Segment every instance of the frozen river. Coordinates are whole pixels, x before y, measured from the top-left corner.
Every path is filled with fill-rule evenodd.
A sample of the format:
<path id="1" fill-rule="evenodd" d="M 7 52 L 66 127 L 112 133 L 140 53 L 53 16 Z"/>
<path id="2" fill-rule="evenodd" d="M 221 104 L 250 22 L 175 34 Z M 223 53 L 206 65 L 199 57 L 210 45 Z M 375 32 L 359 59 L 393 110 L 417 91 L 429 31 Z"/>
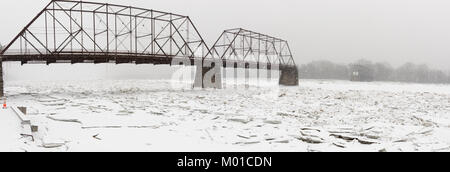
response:
<path id="1" fill-rule="evenodd" d="M 371 83 L 357 83 L 341 81 L 302 80 L 299 87 L 251 86 L 247 88 L 241 85 L 236 88 L 231 84 L 224 90 L 202 89 L 191 89 L 189 84 L 160 80 L 93 80 L 91 81 L 54 81 L 50 82 L 36 81 L 11 81 L 6 84 L 9 105 L 27 106 L 32 121 L 40 127 L 36 141 L 21 145 L 21 150 L 34 151 L 450 151 L 450 85 L 430 85 L 375 82 Z"/>

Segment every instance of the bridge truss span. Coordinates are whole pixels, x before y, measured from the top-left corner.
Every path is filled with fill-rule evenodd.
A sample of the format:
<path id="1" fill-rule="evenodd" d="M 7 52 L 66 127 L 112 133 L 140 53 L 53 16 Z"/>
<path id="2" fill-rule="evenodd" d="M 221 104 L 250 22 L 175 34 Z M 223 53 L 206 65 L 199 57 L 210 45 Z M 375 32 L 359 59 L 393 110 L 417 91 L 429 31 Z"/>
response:
<path id="1" fill-rule="evenodd" d="M 74 1 L 52 0 L 13 40 L 1 53 L 4 61 L 21 61 L 25 63 L 29 61 L 40 60 L 50 63 L 57 61 L 69 61 L 77 63 L 87 60 L 92 60 L 98 63 L 116 61 L 116 63 L 141 62 L 155 63 L 169 61 L 173 58 L 204 59 L 208 57 L 209 48 L 188 16 L 181 15 L 154 10 L 128 6 L 80 1 Z"/>
<path id="2" fill-rule="evenodd" d="M 288 42 L 284 40 L 252 31 L 240 28 L 234 29 L 225 30 L 211 48 L 210 53 L 214 58 L 221 59 L 224 61 L 232 61 L 237 63 L 254 64 L 259 65 L 263 64 L 269 66 L 279 65 L 280 66 L 295 66 L 295 64 Z"/>

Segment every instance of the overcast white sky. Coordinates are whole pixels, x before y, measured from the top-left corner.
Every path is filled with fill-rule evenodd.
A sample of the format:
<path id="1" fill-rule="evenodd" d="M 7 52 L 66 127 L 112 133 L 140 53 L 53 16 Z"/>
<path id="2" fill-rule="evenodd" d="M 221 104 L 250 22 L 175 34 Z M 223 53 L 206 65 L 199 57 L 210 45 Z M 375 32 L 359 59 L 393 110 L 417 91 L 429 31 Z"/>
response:
<path id="1" fill-rule="evenodd" d="M 396 65 L 409 61 L 428 64 L 433 67 L 450 71 L 450 0 L 444 0 L 90 0 L 95 1 L 122 4 L 171 12 L 190 16 L 204 38 L 211 44 L 224 29 L 241 27 L 279 37 L 288 40 L 293 51 L 297 63 L 305 63 L 315 60 L 328 60 L 345 63 L 364 58 L 379 62 L 389 62 Z M 0 0 L 0 44 L 7 44 L 50 0 Z"/>

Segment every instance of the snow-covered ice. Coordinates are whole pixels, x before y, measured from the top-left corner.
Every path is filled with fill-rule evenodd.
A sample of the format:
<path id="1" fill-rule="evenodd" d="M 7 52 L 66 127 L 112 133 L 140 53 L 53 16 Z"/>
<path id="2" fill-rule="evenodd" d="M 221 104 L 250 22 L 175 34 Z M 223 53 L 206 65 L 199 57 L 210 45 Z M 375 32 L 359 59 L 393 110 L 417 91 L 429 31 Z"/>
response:
<path id="1" fill-rule="evenodd" d="M 8 97 L 8 105 L 28 107 L 29 116 L 33 123 L 40 127 L 33 143 L 17 144 L 18 150 L 33 151 L 211 151 L 360 151 L 450 151 L 450 85 L 413 84 L 378 82 L 366 83 L 326 80 L 302 80 L 299 87 L 287 87 L 251 86 L 247 88 L 241 85 L 235 88 L 230 84 L 223 90 L 207 89 L 192 89 L 184 83 L 177 88 L 172 81 L 158 80 L 105 80 L 101 81 L 77 81 L 65 82 L 13 81 L 6 83 L 6 93 Z"/>

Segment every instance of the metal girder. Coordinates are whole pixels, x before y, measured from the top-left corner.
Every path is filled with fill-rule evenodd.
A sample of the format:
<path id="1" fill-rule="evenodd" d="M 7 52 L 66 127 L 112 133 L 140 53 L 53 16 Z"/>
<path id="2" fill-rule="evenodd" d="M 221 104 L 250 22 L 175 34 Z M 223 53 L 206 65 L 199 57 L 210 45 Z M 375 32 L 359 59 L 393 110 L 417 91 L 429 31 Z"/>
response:
<path id="1" fill-rule="evenodd" d="M 248 30 L 240 28 L 238 29 L 233 29 L 225 30 L 218 39 L 212 47 L 209 53 L 215 58 L 219 58 L 223 60 L 231 60 L 245 62 L 267 63 L 272 65 L 295 66 L 295 63 L 289 46 L 287 41 L 274 37 Z"/>

